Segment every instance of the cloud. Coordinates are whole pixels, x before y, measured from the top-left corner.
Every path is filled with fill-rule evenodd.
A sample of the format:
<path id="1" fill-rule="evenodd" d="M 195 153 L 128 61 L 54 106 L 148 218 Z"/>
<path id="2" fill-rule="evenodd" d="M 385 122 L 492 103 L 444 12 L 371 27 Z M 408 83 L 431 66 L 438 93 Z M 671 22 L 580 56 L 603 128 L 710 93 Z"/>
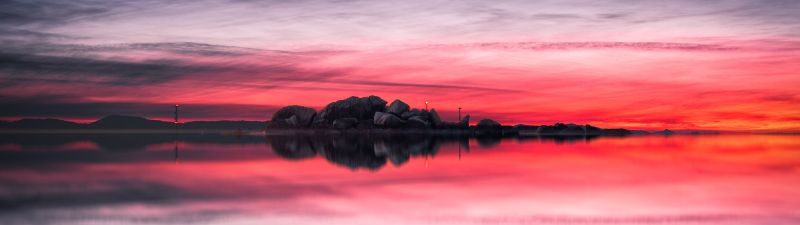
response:
<path id="1" fill-rule="evenodd" d="M 510 50 L 532 50 L 536 51 L 553 50 L 570 50 L 593 49 L 623 49 L 649 51 L 725 51 L 737 50 L 740 48 L 718 44 L 683 43 L 675 42 L 605 42 L 599 41 L 597 42 L 492 42 L 453 44 L 424 45 L 419 47 L 425 49 L 487 49 Z"/>
<path id="2" fill-rule="evenodd" d="M 83 20 L 90 19 L 91 16 L 97 16 L 110 13 L 116 7 L 118 2 L 110 1 L 93 2 L 85 1 L 25 1 L 11 0 L 0 2 L 0 26 L 15 26 L 34 25 L 42 27 L 61 25 L 78 20 Z"/>
<path id="3" fill-rule="evenodd" d="M 119 85 L 152 84 L 174 79 L 183 75 L 218 71 L 222 68 L 205 65 L 194 65 L 183 61 L 168 59 L 152 59 L 137 62 L 88 58 L 6 53 L 0 53 L 0 71 L 7 78 L 24 77 L 68 77 L 72 79 L 81 79 L 90 80 L 98 78 L 110 84 Z"/>

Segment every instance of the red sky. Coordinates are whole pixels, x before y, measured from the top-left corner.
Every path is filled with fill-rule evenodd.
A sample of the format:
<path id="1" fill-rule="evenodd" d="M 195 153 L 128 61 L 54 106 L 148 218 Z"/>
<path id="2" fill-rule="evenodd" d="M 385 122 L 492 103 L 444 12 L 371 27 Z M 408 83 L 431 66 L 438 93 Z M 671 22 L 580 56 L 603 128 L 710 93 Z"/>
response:
<path id="1" fill-rule="evenodd" d="M 71 3 L 8 4 L 5 10 L 14 14 L 0 24 L 7 33 L 0 43 L 1 118 L 50 117 L 87 121 L 110 114 L 140 115 L 154 118 L 171 119 L 172 104 L 184 104 L 183 114 L 187 120 L 233 119 L 267 120 L 276 108 L 294 103 L 321 109 L 326 103 L 351 96 L 377 95 L 388 101 L 400 99 L 420 109 L 426 100 L 447 119 L 455 119 L 458 106 L 475 119 L 492 118 L 506 124 L 548 124 L 558 122 L 588 123 L 596 126 L 647 129 L 800 130 L 800 64 L 796 57 L 800 51 L 800 18 L 795 14 L 800 4 L 777 1 L 767 4 L 733 1 L 715 3 L 642 1 L 638 3 L 578 1 L 485 3 L 468 1 L 460 3 L 413 1 L 406 3 L 353 2 L 335 3 L 320 1 L 289 3 L 216 2 L 196 1 L 173 5 L 153 5 L 112 1 L 104 6 L 78 1 Z"/>

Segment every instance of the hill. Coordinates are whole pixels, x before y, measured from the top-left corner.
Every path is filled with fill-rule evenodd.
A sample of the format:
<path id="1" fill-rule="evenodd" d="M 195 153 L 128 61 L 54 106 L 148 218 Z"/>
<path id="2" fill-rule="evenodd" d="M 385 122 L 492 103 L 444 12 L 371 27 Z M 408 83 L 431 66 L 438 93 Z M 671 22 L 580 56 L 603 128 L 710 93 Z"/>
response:
<path id="1" fill-rule="evenodd" d="M 13 121 L 0 121 L 0 129 L 5 130 L 80 130 L 84 129 L 88 130 L 95 129 L 134 130 L 147 130 L 176 129 L 176 124 L 169 122 L 157 120 L 153 120 L 141 117 L 120 115 L 110 115 L 91 123 L 79 123 L 57 119 L 24 119 Z M 235 130 L 237 129 L 250 130 L 264 129 L 266 122 L 260 121 L 194 121 L 190 122 L 178 124 L 177 128 L 183 130 Z"/>

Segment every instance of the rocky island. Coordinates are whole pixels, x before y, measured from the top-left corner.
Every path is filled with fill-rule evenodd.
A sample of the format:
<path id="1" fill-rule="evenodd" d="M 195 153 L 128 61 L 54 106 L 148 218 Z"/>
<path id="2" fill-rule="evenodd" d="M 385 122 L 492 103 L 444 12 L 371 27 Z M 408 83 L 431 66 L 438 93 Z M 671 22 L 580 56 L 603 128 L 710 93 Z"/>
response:
<path id="1" fill-rule="evenodd" d="M 276 130 L 284 129 L 293 130 L 305 130 L 368 131 L 376 130 L 396 132 L 409 131 L 443 133 L 441 132 L 476 134 L 481 135 L 528 135 L 585 136 L 647 134 L 642 131 L 632 131 L 624 129 L 604 129 L 588 125 L 565 124 L 559 123 L 552 125 L 526 125 L 520 124 L 512 126 L 503 125 L 491 119 L 482 119 L 474 125 L 470 125 L 470 114 L 465 115 L 460 121 L 450 122 L 442 120 L 435 108 L 429 110 L 412 108 L 401 100 L 395 100 L 390 103 L 375 95 L 366 97 L 358 97 L 354 96 L 333 102 L 318 111 L 312 108 L 298 105 L 287 106 L 274 113 L 266 128 Z"/>

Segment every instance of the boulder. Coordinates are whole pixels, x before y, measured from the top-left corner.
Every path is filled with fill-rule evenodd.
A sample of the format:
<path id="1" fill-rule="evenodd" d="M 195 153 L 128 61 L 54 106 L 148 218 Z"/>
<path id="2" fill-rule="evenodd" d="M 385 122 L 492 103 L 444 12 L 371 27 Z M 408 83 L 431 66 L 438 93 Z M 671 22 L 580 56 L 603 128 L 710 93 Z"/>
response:
<path id="1" fill-rule="evenodd" d="M 317 129 L 327 129 L 332 127 L 332 124 L 327 122 L 327 121 L 322 119 L 318 116 L 317 116 L 312 123 L 310 127 L 310 128 Z"/>
<path id="2" fill-rule="evenodd" d="M 300 127 L 299 125 L 300 123 L 298 118 L 297 115 L 293 115 L 287 119 L 284 120 L 286 125 L 287 125 L 291 127 Z"/>
<path id="3" fill-rule="evenodd" d="M 271 120 L 270 127 L 283 128 L 302 128 L 309 127 L 314 119 L 316 115 L 316 111 L 312 108 L 296 105 L 291 105 L 280 109 L 274 113 Z"/>
<path id="4" fill-rule="evenodd" d="M 356 128 L 358 129 L 367 130 L 372 129 L 375 127 L 373 123 L 373 119 L 364 119 L 359 122 Z"/>
<path id="5" fill-rule="evenodd" d="M 332 126 L 336 129 L 347 129 L 354 128 L 358 125 L 359 121 L 358 119 L 350 117 L 351 118 L 342 118 L 334 120 Z"/>
<path id="6" fill-rule="evenodd" d="M 406 119 L 406 120 L 412 118 L 410 117 L 418 116 L 422 116 L 424 119 L 425 114 L 421 111 L 417 109 L 412 109 L 412 110 L 405 112 L 401 114 L 401 118 Z"/>
<path id="7" fill-rule="evenodd" d="M 389 128 L 397 128 L 402 126 L 407 122 L 402 119 L 394 114 L 381 112 L 376 112 L 374 115 L 373 123 L 377 126 Z"/>
<path id="8" fill-rule="evenodd" d="M 318 116 L 319 120 L 314 123 L 320 123 L 324 122 L 331 123 L 337 119 L 344 118 L 355 118 L 360 120 L 365 119 L 373 119 L 375 112 L 384 112 L 386 109 L 386 104 L 387 102 L 376 96 L 362 97 L 361 98 L 353 96 L 346 99 L 336 101 L 329 104 L 320 111 Z"/>
<path id="9" fill-rule="evenodd" d="M 501 128 L 501 124 L 493 120 L 489 119 L 482 119 L 484 120 L 480 120 L 476 126 L 479 129 L 499 129 Z"/>
<path id="10" fill-rule="evenodd" d="M 416 129 L 425 129 L 430 128 L 430 123 L 420 116 L 414 116 L 407 120 L 407 122 L 406 127 Z"/>
<path id="11" fill-rule="evenodd" d="M 392 113 L 398 116 L 400 116 L 404 113 L 409 111 L 410 110 L 410 106 L 400 100 L 395 100 L 387 107 L 387 112 Z"/>
<path id="12" fill-rule="evenodd" d="M 434 127 L 439 127 L 442 125 L 442 121 L 437 112 L 435 109 L 431 109 L 429 113 L 429 120 Z"/>

